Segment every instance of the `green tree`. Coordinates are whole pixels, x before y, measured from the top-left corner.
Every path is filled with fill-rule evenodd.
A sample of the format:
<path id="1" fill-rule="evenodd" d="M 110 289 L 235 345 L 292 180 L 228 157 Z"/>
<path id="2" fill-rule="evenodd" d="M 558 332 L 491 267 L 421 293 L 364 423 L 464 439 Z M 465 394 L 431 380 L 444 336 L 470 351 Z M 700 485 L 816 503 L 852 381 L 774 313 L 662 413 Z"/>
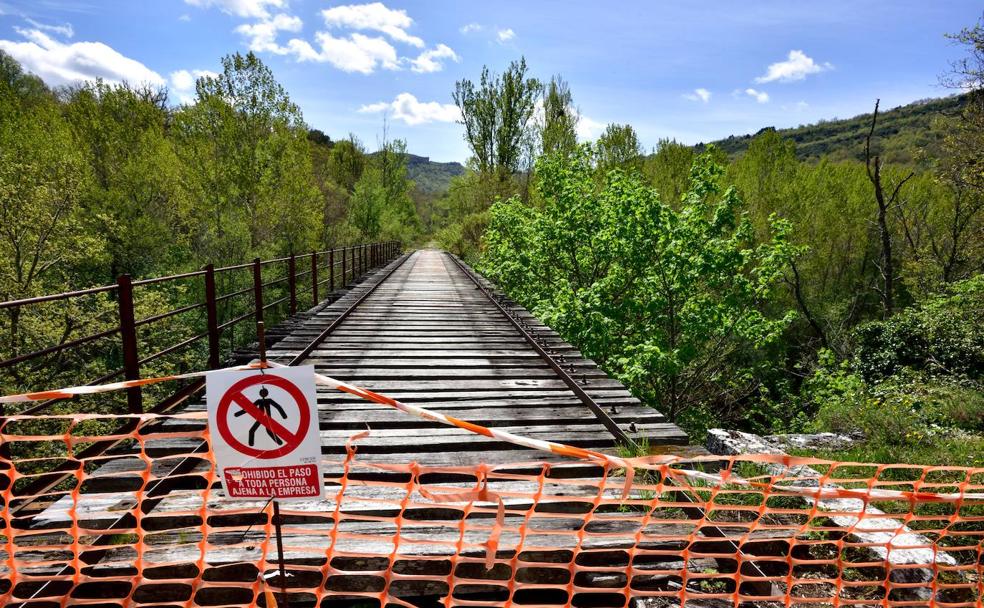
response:
<path id="1" fill-rule="evenodd" d="M 984 271 L 984 165 L 981 161 L 984 156 L 984 18 L 976 24 L 948 37 L 966 50 L 966 56 L 952 63 L 950 71 L 942 76 L 941 81 L 947 87 L 967 92 L 963 106 L 956 117 L 942 117 L 937 124 L 938 130 L 943 133 L 941 153 L 936 164 L 936 173 L 952 192 L 940 205 L 928 202 L 915 212 L 911 223 L 914 230 L 935 225 L 942 229 L 928 232 L 923 258 L 932 260 L 937 281 L 945 283 L 963 279 Z M 936 221 L 920 222 L 924 216 L 935 216 Z"/>
<path id="2" fill-rule="evenodd" d="M 756 228 L 763 228 L 768 214 L 781 211 L 791 193 L 790 184 L 796 182 L 799 164 L 796 158 L 796 147 L 794 142 L 783 138 L 773 129 L 767 129 L 756 136 L 749 145 L 747 151 L 730 167 L 729 176 L 735 184 L 739 185 L 743 196 L 752 204 L 764 211 L 756 216 Z"/>
<path id="3" fill-rule="evenodd" d="M 407 244 L 413 241 L 419 235 L 420 221 L 411 194 L 413 183 L 407 176 L 407 156 L 405 140 L 388 140 L 384 137 L 380 150 L 369 156 L 368 164 L 355 186 L 351 204 L 350 221 L 358 230 L 361 238 L 371 240 L 379 239 L 390 240 L 399 240 Z"/>
<path id="4" fill-rule="evenodd" d="M 596 152 L 598 169 L 603 173 L 616 168 L 621 168 L 627 170 L 636 170 L 641 168 L 644 151 L 639 141 L 635 131 L 631 125 L 609 124 L 604 133 L 598 138 Z"/>
<path id="5" fill-rule="evenodd" d="M 349 138 L 336 142 L 330 153 L 329 164 L 329 172 L 334 181 L 350 192 L 354 191 L 356 183 L 361 176 L 366 164 L 365 151 L 361 143 L 355 136 L 350 134 Z"/>
<path id="6" fill-rule="evenodd" d="M 175 131 L 184 165 L 188 169 L 193 192 L 205 209 L 196 242 L 203 258 L 216 260 L 240 260 L 246 253 L 256 255 L 308 250 L 318 242 L 320 231 L 311 227 L 323 214 L 321 198 L 314 182 L 306 129 L 299 111 L 265 65 L 252 52 L 244 56 L 237 53 L 223 58 L 223 72 L 216 77 L 201 77 L 196 84 L 197 100 L 194 105 L 182 107 L 175 119 Z"/>
<path id="7" fill-rule="evenodd" d="M 355 190 L 352 195 L 348 221 L 357 229 L 360 240 L 373 239 L 377 238 L 381 231 L 383 211 L 386 205 L 386 193 L 381 174 L 377 167 L 371 166 L 365 170 L 355 186 Z"/>
<path id="8" fill-rule="evenodd" d="M 540 135 L 540 149 L 543 154 L 559 153 L 564 154 L 570 154 L 577 145 L 576 130 L 578 119 L 573 103 L 573 98 L 568 83 L 559 76 L 553 76 L 543 91 L 542 97 L 543 107 L 543 122 Z"/>
<path id="9" fill-rule="evenodd" d="M 457 81 L 453 97 L 462 115 L 461 123 L 465 129 L 465 138 L 472 152 L 477 170 L 485 175 L 494 175 L 498 189 L 496 195 L 508 192 L 510 179 L 522 167 L 524 144 L 530 136 L 536 101 L 542 89 L 541 83 L 528 75 L 525 57 L 511 63 L 502 76 L 491 73 L 487 66 L 483 68 L 478 86 L 468 79 Z"/>
<path id="10" fill-rule="evenodd" d="M 515 199 L 493 205 L 481 267 L 486 275 L 603 367 L 627 383 L 635 395 L 694 428 L 716 421 L 737 419 L 739 405 L 754 397 L 777 364 L 774 347 L 794 314 L 786 310 L 774 316 L 766 313 L 788 260 L 798 252 L 787 243 L 788 223 L 775 220 L 773 237 L 757 245 L 736 189 L 720 187 L 723 170 L 706 154 L 697 158 L 692 169 L 690 187 L 679 211 L 661 202 L 656 192 L 636 174 L 614 169 L 599 184 L 593 168 L 594 150 L 582 146 L 572 159 L 545 156 L 537 166 L 543 208 L 533 208 Z"/>
<path id="11" fill-rule="evenodd" d="M 166 92 L 152 89 L 134 89 L 125 84 L 112 86 L 97 81 L 70 91 L 64 109 L 73 133 L 75 146 L 84 153 L 93 178 L 83 200 L 91 224 L 88 229 L 106 238 L 109 263 L 102 281 L 114 281 L 121 272 L 139 275 L 167 272 L 186 263 L 187 245 L 183 242 L 190 213 L 181 183 L 180 165 L 172 142 L 166 133 L 169 116 L 166 106 Z"/>
<path id="12" fill-rule="evenodd" d="M 6 52 L 0 50 L 0 102 L 6 110 L 12 110 L 15 106 L 20 110 L 27 109 L 36 104 L 50 104 L 55 101 L 55 97 L 41 79 L 31 74 L 25 73 L 18 62 Z"/>
<path id="13" fill-rule="evenodd" d="M 56 292 L 88 278 L 105 258 L 101 236 L 85 229 L 82 199 L 90 179 L 88 167 L 54 98 L 36 78 L 21 72 L 18 65 L 0 52 L 0 208 L 0 300 L 6 301 Z M 3 314 L 6 318 L 4 355 L 17 355 L 25 345 L 50 345 L 66 339 L 76 325 L 77 311 L 68 306 L 55 309 L 9 309 Z M 5 390 L 22 387 L 23 369 L 10 369 L 3 384 Z M 58 322 L 62 317 L 67 321 L 61 327 Z"/>
<path id="14" fill-rule="evenodd" d="M 693 147 L 667 139 L 661 139 L 654 154 L 645 159 L 643 173 L 659 194 L 662 201 L 674 205 L 681 201 L 688 188 L 689 180 L 689 174 L 695 155 Z"/>

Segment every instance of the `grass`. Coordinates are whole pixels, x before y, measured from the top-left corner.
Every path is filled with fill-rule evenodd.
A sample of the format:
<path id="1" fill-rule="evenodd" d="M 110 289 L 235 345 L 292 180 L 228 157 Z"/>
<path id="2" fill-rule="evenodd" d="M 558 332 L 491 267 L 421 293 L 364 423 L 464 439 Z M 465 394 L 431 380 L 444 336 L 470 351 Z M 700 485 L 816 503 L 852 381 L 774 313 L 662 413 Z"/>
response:
<path id="1" fill-rule="evenodd" d="M 791 450 L 792 454 L 846 462 L 859 462 L 885 464 L 904 463 L 914 465 L 984 467 L 984 437 L 970 436 L 956 436 L 903 445 L 881 445 L 869 442 L 857 445 L 845 450 L 829 451 L 803 450 Z"/>

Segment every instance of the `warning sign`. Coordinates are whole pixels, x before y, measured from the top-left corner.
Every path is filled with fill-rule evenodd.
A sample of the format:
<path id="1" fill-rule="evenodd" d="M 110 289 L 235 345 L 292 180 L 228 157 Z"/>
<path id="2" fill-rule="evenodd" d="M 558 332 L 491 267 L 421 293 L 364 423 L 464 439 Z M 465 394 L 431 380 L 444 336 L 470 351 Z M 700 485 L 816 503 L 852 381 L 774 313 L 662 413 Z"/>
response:
<path id="1" fill-rule="evenodd" d="M 313 366 L 209 373 L 206 379 L 209 430 L 217 468 L 227 496 L 231 498 L 275 498 L 287 500 L 318 497 L 322 495 L 321 449 Z"/>

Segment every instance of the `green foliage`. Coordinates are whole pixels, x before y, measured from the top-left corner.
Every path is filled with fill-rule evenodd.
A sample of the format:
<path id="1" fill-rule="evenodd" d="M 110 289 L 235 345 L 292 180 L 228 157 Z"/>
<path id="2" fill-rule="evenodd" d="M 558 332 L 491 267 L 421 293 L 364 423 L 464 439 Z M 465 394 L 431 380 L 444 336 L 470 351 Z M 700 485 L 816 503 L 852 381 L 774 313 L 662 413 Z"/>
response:
<path id="1" fill-rule="evenodd" d="M 196 228 L 201 231 L 193 241 L 201 256 L 224 261 L 240 260 L 244 250 L 271 255 L 312 249 L 317 243 L 320 231 L 315 227 L 322 214 L 320 196 L 312 178 L 311 154 L 300 112 L 259 59 L 251 53 L 245 56 L 236 54 L 223 59 L 224 72 L 216 77 L 200 78 L 196 86 L 198 97 L 196 104 L 181 108 L 174 119 L 179 153 L 190 173 L 189 178 L 195 197 L 205 209 Z"/>
<path id="2" fill-rule="evenodd" d="M 493 74 L 487 66 L 483 68 L 478 86 L 468 79 L 457 81 L 453 98 L 460 110 L 465 131 L 465 137 L 474 157 L 478 171 L 485 175 L 494 175 L 499 194 L 505 194 L 512 175 L 521 169 L 524 158 L 524 145 L 531 135 L 532 121 L 536 100 L 542 89 L 540 81 L 528 75 L 525 57 L 511 63 L 502 75 Z"/>
<path id="3" fill-rule="evenodd" d="M 484 273 L 592 358 L 627 383 L 636 395 L 677 419 L 699 407 L 711 407 L 717 417 L 726 418 L 736 405 L 759 391 L 761 374 L 776 365 L 774 344 L 793 315 L 787 312 L 772 317 L 762 310 L 772 298 L 784 264 L 795 251 L 787 242 L 788 224 L 776 220 L 774 238 L 757 245 L 735 189 L 721 189 L 722 170 L 707 154 L 698 158 L 692 167 L 690 188 L 679 211 L 662 203 L 654 189 L 644 184 L 638 175 L 611 170 L 599 185 L 595 176 L 594 149 L 582 146 L 572 158 L 555 155 L 542 158 L 537 167 L 538 191 L 544 205 L 534 208 L 514 199 L 493 205 L 481 267 Z"/>
<path id="4" fill-rule="evenodd" d="M 906 373 L 875 384 L 866 384 L 858 373 L 842 367 L 821 368 L 811 377 L 805 392 L 817 407 L 816 416 L 808 429 L 862 435 L 868 449 L 876 450 L 895 446 L 924 447 L 944 444 L 963 435 L 984 431 L 984 396 L 979 385 L 942 378 Z"/>
<path id="5" fill-rule="evenodd" d="M 812 427 L 816 430 L 859 433 L 865 436 L 865 451 L 885 459 L 890 450 L 897 446 L 907 449 L 914 462 L 937 459 L 934 464 L 979 464 L 981 459 L 967 454 L 968 447 L 981 442 L 973 436 L 984 431 L 984 393 L 981 382 L 984 358 L 984 336 L 979 328 L 984 304 L 984 274 L 953 286 L 947 292 L 931 298 L 884 321 L 863 325 L 857 329 L 857 346 L 852 360 L 837 364 L 829 353 L 821 357 L 821 364 L 803 387 L 802 394 L 807 396 L 817 414 Z"/>
<path id="6" fill-rule="evenodd" d="M 919 164 L 927 169 L 931 159 L 940 157 L 941 133 L 932 128 L 933 121 L 941 115 L 953 114 L 966 101 L 961 95 L 939 99 L 922 100 L 881 113 L 875 137 L 879 143 L 872 149 L 872 154 L 880 154 L 885 164 Z M 786 129 L 765 128 L 752 135 L 733 136 L 711 143 L 732 156 L 740 156 L 757 136 L 773 131 L 783 138 L 795 142 L 799 160 L 816 161 L 824 158 L 834 161 L 864 161 L 864 139 L 871 122 L 871 113 L 865 113 L 849 119 L 823 120 L 815 124 Z"/>
<path id="7" fill-rule="evenodd" d="M 65 122 L 55 101 L 33 77 L 20 73 L 11 66 L 9 58 L 2 61 L 7 74 L 0 85 L 0 156 L 0 290 L 3 300 L 41 295 L 67 281 L 69 267 L 80 266 L 88 271 L 103 255 L 102 244 L 86 231 L 82 199 L 92 175 L 83 155 L 74 143 L 69 125 Z"/>
<path id="8" fill-rule="evenodd" d="M 187 263 L 188 243 L 182 239 L 188 232 L 189 211 L 186 191 L 182 186 L 182 169 L 172 141 L 166 134 L 168 112 L 163 103 L 164 93 L 148 89 L 133 89 L 126 85 L 112 86 L 100 82 L 86 85 L 69 93 L 64 112 L 76 141 L 94 175 L 81 201 L 89 220 L 86 231 L 103 235 L 108 258 L 108 273 L 98 281 L 113 281 L 121 273 L 141 275 L 163 269 L 179 267 Z"/>
<path id="9" fill-rule="evenodd" d="M 443 197 L 434 202 L 431 218 L 431 225 L 439 228 L 433 233 L 435 241 L 443 248 L 472 262 L 477 261 L 481 246 L 482 237 L 488 222 L 489 193 L 495 190 L 496 177 L 468 169 L 463 175 L 453 178 L 446 193 Z"/>
<path id="10" fill-rule="evenodd" d="M 435 235 L 435 240 L 440 247 L 454 254 L 471 263 L 475 263 L 479 258 L 480 252 L 479 245 L 489 223 L 489 211 L 483 211 L 469 214 L 462 217 L 459 221 L 440 230 Z"/>
<path id="11" fill-rule="evenodd" d="M 569 154 L 573 151 L 577 144 L 576 129 L 578 118 L 575 113 L 572 96 L 568 83 L 558 76 L 553 76 L 543 91 L 543 121 L 540 137 L 540 149 L 542 154 L 550 154 L 554 153 Z"/>
<path id="12" fill-rule="evenodd" d="M 977 381 L 984 378 L 984 305 L 984 274 L 971 279 L 954 284 L 943 294 L 931 298 L 917 306 L 906 310 L 885 321 L 866 324 L 858 328 L 856 355 L 859 373 L 869 382 L 878 382 L 907 369 L 931 374 L 963 377 Z"/>
<path id="13" fill-rule="evenodd" d="M 354 135 L 350 135 L 349 139 L 339 141 L 331 148 L 328 163 L 328 171 L 334 181 L 349 192 L 353 192 L 356 184 L 365 168 L 366 162 L 365 151 L 362 145 Z"/>
<path id="14" fill-rule="evenodd" d="M 166 92 L 97 82 L 52 93 L 38 78 L 24 73 L 16 62 L 0 50 L 0 299 L 11 300 L 111 283 L 123 272 L 141 278 L 197 270 L 209 262 L 219 265 L 355 242 L 368 236 L 352 229 L 350 197 L 368 162 L 364 151 L 355 139 L 334 143 L 322 133 L 309 132 L 299 111 L 265 65 L 254 54 L 227 56 L 220 75 L 197 81 L 195 102 L 169 108 Z M 118 328 L 118 307 L 112 292 L 10 309 L 0 313 L 0 360 Z M 77 384 L 114 372 L 123 363 L 117 335 L 10 367 L 0 379 L 2 394 Z M 418 230 L 403 148 L 390 147 L 384 158 L 371 161 L 385 204 L 372 237 L 412 239 Z M 138 337 L 141 356 L 156 353 L 206 331 L 204 310 L 192 308 L 161 322 L 142 325 Z M 137 288 L 133 297 L 138 320 L 203 302 L 200 280 Z M 147 375 L 204 368 L 204 340 L 141 365 Z M 57 404 L 69 411 L 113 411 L 121 402 L 103 398 Z M 219 293 L 243 292 L 251 282 L 245 274 L 230 272 L 216 276 Z M 233 319 L 245 314 L 246 298 L 227 298 L 219 305 L 221 320 Z M 231 326 L 223 332 L 223 350 L 237 347 L 254 335 Z M 263 281 L 282 277 L 283 268 L 265 268 Z M 268 309 L 268 321 L 274 323 L 284 310 Z"/>
<path id="15" fill-rule="evenodd" d="M 619 168 L 627 171 L 638 170 L 642 165 L 644 151 L 632 126 L 627 124 L 609 124 L 604 132 L 597 140 L 596 148 L 597 166 L 600 173 L 604 174 L 614 169 Z"/>
<path id="16" fill-rule="evenodd" d="M 351 202 L 350 222 L 358 230 L 361 240 L 398 240 L 406 244 L 413 242 L 419 236 L 420 222 L 415 205 L 410 195 L 414 185 L 407 177 L 407 157 L 405 141 L 400 140 L 384 143 L 380 151 L 370 156 L 366 167 L 355 186 Z"/>
<path id="17" fill-rule="evenodd" d="M 648 181 L 657 191 L 661 200 L 669 204 L 674 205 L 680 201 L 687 190 L 689 183 L 689 174 L 695 155 L 693 147 L 679 143 L 674 140 L 663 139 L 658 142 L 656 153 L 645 158 L 642 171 Z"/>

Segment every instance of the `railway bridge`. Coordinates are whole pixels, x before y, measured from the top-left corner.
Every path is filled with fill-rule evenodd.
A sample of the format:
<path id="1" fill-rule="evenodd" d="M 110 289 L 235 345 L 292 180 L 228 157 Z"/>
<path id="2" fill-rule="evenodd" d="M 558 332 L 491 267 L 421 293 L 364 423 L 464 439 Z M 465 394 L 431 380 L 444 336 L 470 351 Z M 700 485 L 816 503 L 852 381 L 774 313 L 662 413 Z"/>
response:
<path id="1" fill-rule="evenodd" d="M 632 396 L 625 387 L 452 254 L 428 249 L 405 253 L 388 242 L 134 281 L 122 276 L 118 284 L 0 304 L 7 311 L 49 306 L 102 309 L 84 299 L 114 296 L 119 324 L 0 360 L 0 371 L 45 362 L 83 348 L 79 361 L 119 350 L 121 366 L 79 387 L 0 397 L 0 601 L 0 605 L 46 608 L 80 605 L 103 607 L 278 606 L 558 606 L 644 608 L 682 605 L 706 608 L 785 605 L 790 603 L 880 605 L 972 605 L 979 582 L 979 521 L 981 470 L 877 465 L 872 473 L 855 465 L 775 456 L 719 457 L 689 445 L 686 433 Z M 286 503 L 227 497 L 216 473 L 208 427 L 201 370 L 256 364 L 258 360 L 274 365 L 313 365 L 319 378 L 317 404 L 324 496 Z M 192 335 L 169 345 L 149 344 L 141 331 L 152 324 L 174 324 L 187 315 L 199 316 Z M 177 308 L 141 317 L 139 289 L 168 289 L 191 298 Z M 177 355 L 181 370 L 152 379 L 149 368 Z M 267 330 L 249 347 L 236 327 L 254 323 Z M 875 501 L 892 505 L 904 522 L 872 507 Z M 921 503 L 934 503 L 929 519 L 913 516 Z M 925 537 L 906 526 L 919 518 Z"/>

